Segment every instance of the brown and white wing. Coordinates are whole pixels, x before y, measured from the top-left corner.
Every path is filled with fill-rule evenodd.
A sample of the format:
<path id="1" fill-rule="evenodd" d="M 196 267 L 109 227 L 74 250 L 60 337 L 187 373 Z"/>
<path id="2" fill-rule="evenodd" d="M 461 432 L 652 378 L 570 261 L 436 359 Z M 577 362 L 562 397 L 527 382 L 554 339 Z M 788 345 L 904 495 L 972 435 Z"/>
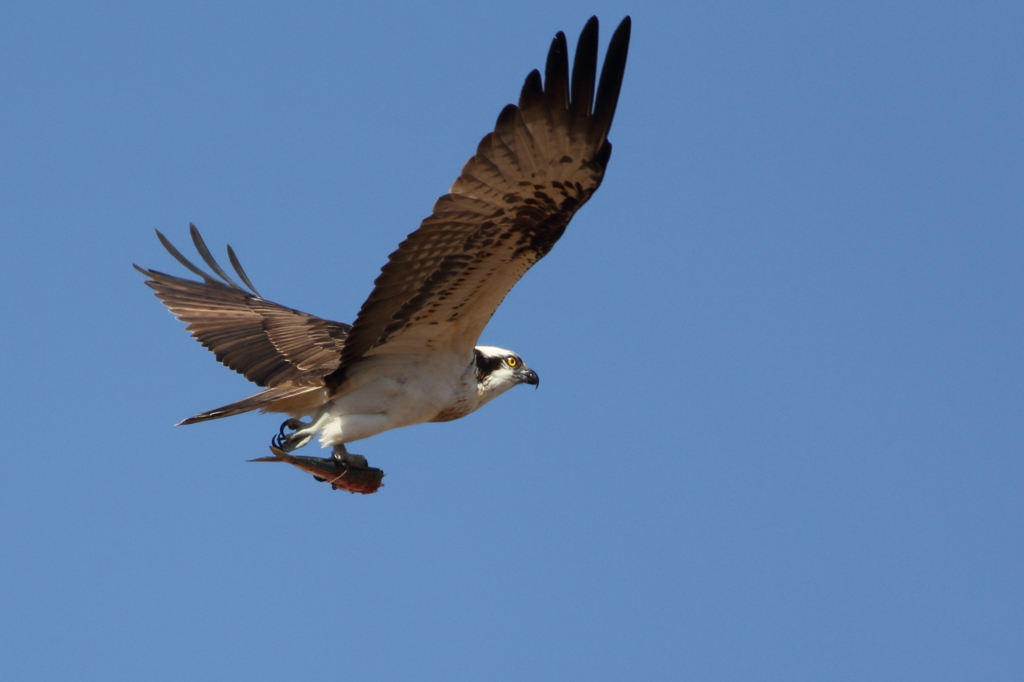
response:
<path id="1" fill-rule="evenodd" d="M 598 44 L 598 20 L 591 17 L 580 36 L 570 82 L 566 38 L 558 32 L 548 54 L 543 83 L 536 69 L 525 79 L 518 105 L 508 105 L 499 116 L 494 131 L 485 136 L 448 193 L 438 199 L 431 215 L 391 254 L 352 327 L 343 349 L 340 368 L 327 382 L 341 382 L 345 370 L 363 357 L 388 353 L 415 354 L 448 351 L 469 354 L 495 310 L 520 277 L 553 247 L 572 217 L 600 185 L 611 150 L 607 136 L 615 111 L 626 61 L 630 31 L 629 16 L 618 27 L 611 40 L 595 97 Z"/>
<path id="2" fill-rule="evenodd" d="M 207 264 L 221 279 L 216 279 L 187 260 L 161 233 L 157 232 L 162 244 L 184 266 L 202 278 L 201 282 L 184 279 L 153 270 L 135 267 L 149 278 L 146 283 L 177 318 L 188 324 L 187 329 L 202 345 L 211 350 L 224 365 L 242 374 L 252 383 L 275 390 L 272 397 L 288 398 L 304 387 L 323 387 L 325 376 L 337 369 L 350 325 L 327 320 L 265 300 L 255 290 L 230 246 L 227 251 L 237 274 L 250 290 L 234 282 L 214 260 L 197 229 L 192 225 L 190 231 L 197 250 Z"/>

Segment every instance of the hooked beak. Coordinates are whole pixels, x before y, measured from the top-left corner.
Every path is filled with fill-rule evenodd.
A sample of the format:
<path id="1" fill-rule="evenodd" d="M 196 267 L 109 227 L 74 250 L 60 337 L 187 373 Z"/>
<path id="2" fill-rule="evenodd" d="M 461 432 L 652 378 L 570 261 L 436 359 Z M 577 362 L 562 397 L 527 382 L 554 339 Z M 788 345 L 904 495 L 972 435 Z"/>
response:
<path id="1" fill-rule="evenodd" d="M 526 369 L 521 371 L 518 376 L 520 383 L 525 383 L 539 388 L 539 377 L 536 372 L 531 369 Z"/>

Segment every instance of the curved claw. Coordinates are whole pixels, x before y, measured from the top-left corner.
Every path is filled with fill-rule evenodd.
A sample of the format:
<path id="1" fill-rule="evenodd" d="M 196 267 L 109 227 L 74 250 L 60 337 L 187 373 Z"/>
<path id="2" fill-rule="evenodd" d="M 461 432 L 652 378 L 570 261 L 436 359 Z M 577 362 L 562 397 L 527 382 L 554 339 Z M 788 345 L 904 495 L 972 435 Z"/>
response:
<path id="1" fill-rule="evenodd" d="M 306 442 L 308 438 L 297 444 L 292 441 L 299 429 L 306 425 L 299 420 L 293 418 L 285 421 L 281 424 L 278 434 L 272 438 L 272 445 L 277 448 L 286 452 L 290 452 Z M 288 433 L 289 429 L 292 432 Z"/>

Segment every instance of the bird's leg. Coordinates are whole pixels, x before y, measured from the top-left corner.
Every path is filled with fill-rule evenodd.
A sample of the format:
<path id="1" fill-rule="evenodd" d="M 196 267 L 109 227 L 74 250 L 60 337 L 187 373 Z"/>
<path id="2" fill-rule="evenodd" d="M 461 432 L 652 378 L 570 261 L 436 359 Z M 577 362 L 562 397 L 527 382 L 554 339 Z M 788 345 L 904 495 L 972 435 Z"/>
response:
<path id="1" fill-rule="evenodd" d="M 369 468 L 368 463 L 365 457 L 361 455 L 349 453 L 344 444 L 338 444 L 333 446 L 332 455 L 334 461 L 340 465 L 348 465 L 365 469 Z"/>
<path id="2" fill-rule="evenodd" d="M 283 422 L 277 435 L 273 437 L 272 442 L 273 446 L 285 452 L 291 452 L 307 444 L 317 432 L 316 423 L 305 423 L 298 419 L 291 418 Z M 286 432 L 291 429 L 291 433 Z"/>

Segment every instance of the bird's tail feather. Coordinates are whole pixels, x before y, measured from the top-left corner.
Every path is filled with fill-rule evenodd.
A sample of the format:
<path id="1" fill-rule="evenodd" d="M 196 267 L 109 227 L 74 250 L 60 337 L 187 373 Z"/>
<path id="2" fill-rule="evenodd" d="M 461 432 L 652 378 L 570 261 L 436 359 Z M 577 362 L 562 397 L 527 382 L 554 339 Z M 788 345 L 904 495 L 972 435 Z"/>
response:
<path id="1" fill-rule="evenodd" d="M 301 416 L 313 410 L 324 402 L 324 397 L 318 394 L 325 391 L 324 386 L 281 386 L 267 389 L 241 400 L 199 414 L 181 421 L 178 425 L 187 425 L 236 415 L 255 410 L 266 412 L 280 412 L 297 416 Z"/>

